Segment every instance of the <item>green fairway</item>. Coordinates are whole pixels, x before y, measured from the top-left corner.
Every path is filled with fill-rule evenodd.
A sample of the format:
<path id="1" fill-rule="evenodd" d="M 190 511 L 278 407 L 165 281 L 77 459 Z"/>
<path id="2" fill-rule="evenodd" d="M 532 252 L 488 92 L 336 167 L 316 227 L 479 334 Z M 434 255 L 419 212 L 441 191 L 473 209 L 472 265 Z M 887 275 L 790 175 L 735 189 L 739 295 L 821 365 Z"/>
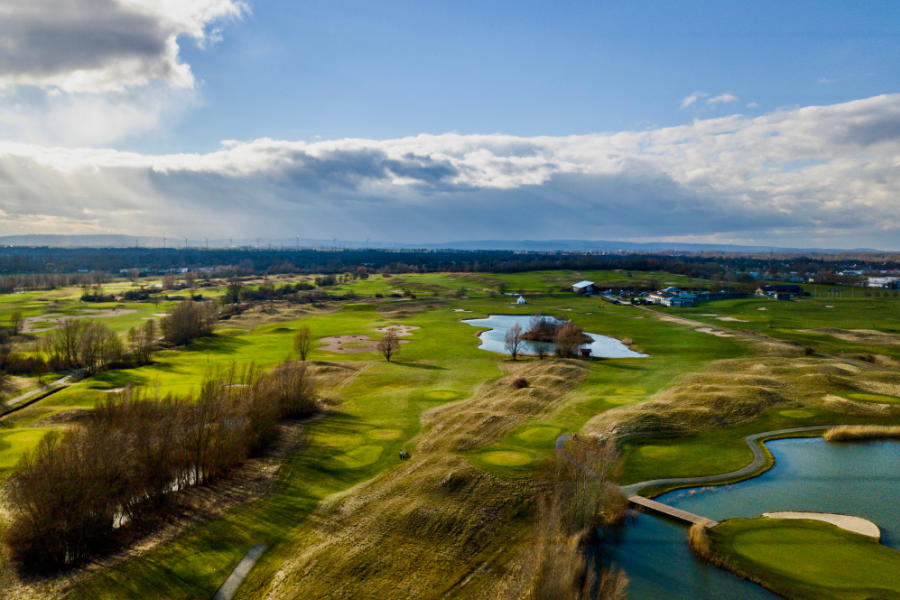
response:
<path id="1" fill-rule="evenodd" d="M 843 530 L 833 525 L 818 521 L 757 518 L 753 519 L 728 519 L 709 531 L 713 550 L 728 560 L 738 570 L 763 581 L 767 587 L 788 598 L 805 599 L 839 599 L 900 598 L 900 552 L 881 545 L 871 538 Z"/>

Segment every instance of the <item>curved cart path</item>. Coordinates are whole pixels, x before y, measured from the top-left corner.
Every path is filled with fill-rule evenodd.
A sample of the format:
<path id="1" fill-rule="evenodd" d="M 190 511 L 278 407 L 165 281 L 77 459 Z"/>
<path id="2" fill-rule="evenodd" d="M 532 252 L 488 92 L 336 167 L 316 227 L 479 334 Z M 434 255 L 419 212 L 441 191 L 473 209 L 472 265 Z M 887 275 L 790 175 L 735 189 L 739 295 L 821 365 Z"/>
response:
<path id="1" fill-rule="evenodd" d="M 743 438 L 753 454 L 753 458 L 751 462 L 739 469 L 725 473 L 705 476 L 664 478 L 650 480 L 634 483 L 619 487 L 626 496 L 636 495 L 639 490 L 650 486 L 667 485 L 673 485 L 681 487 L 688 486 L 715 484 L 746 477 L 752 475 L 765 463 L 766 454 L 759 440 L 772 437 L 788 437 L 793 434 L 819 430 L 825 430 L 835 425 L 815 425 L 762 432 L 749 435 Z M 556 438 L 555 447 L 557 451 L 562 452 L 566 441 L 572 438 L 570 434 L 562 434 Z"/>

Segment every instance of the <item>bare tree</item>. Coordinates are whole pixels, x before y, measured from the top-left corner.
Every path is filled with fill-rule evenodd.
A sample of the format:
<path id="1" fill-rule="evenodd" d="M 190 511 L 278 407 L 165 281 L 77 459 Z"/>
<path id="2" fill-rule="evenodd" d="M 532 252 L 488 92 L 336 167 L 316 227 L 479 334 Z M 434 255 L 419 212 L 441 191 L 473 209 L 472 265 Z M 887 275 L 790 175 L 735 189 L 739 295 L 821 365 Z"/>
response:
<path id="1" fill-rule="evenodd" d="M 162 319 L 161 325 L 163 336 L 167 342 L 177 345 L 184 345 L 196 338 L 211 335 L 217 316 L 217 307 L 211 303 L 201 303 L 190 301 L 183 301 L 178 303 L 170 314 Z"/>
<path id="2" fill-rule="evenodd" d="M 398 353 L 400 344 L 398 337 L 394 328 L 388 328 L 376 346 L 378 351 L 382 353 L 387 361 L 390 362 L 392 356 Z"/>
<path id="3" fill-rule="evenodd" d="M 303 325 L 298 330 L 294 338 L 294 349 L 298 354 L 301 361 L 306 361 L 309 352 L 311 348 L 312 336 L 309 326 Z"/>
<path id="4" fill-rule="evenodd" d="M 24 321 L 22 313 L 19 311 L 14 311 L 10 317 L 10 326 L 12 330 L 13 335 L 17 335 L 21 332 L 22 326 Z"/>
<path id="5" fill-rule="evenodd" d="M 523 342 L 523 331 L 521 326 L 517 323 L 508 330 L 505 336 L 505 348 L 509 353 L 514 361 L 516 360 Z"/>
<path id="6" fill-rule="evenodd" d="M 580 328 L 575 324 L 570 321 L 558 329 L 554 341 L 554 351 L 557 356 L 563 358 L 574 357 L 581 342 L 583 334 Z"/>

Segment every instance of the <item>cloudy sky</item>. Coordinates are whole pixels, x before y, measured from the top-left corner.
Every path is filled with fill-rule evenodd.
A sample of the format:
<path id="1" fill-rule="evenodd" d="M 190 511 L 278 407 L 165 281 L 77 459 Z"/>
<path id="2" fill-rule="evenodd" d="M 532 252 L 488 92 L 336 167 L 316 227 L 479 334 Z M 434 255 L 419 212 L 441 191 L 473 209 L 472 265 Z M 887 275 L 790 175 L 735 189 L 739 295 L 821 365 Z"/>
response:
<path id="1" fill-rule="evenodd" d="M 900 2 L 840 2 L 492 2 L 209 0 L 1 0 L 0 5 L 0 233 L 104 233 L 199 238 L 329 238 L 409 242 L 499 239 L 659 240 L 817 247 L 869 247 L 900 250 Z"/>

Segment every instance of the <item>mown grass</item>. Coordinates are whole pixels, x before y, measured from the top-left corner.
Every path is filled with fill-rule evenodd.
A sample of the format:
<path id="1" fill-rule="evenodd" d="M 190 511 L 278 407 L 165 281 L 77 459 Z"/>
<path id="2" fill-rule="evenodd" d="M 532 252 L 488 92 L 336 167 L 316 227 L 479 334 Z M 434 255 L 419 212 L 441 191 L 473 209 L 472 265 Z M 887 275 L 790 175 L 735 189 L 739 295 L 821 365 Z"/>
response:
<path id="1" fill-rule="evenodd" d="M 817 521 L 755 518 L 751 519 L 729 519 L 708 531 L 713 552 L 724 558 L 730 569 L 756 580 L 780 595 L 794 599 L 834 599 L 847 600 L 877 598 L 900 598 L 900 552 L 881 545 L 873 539 L 843 530 L 833 525 Z"/>

